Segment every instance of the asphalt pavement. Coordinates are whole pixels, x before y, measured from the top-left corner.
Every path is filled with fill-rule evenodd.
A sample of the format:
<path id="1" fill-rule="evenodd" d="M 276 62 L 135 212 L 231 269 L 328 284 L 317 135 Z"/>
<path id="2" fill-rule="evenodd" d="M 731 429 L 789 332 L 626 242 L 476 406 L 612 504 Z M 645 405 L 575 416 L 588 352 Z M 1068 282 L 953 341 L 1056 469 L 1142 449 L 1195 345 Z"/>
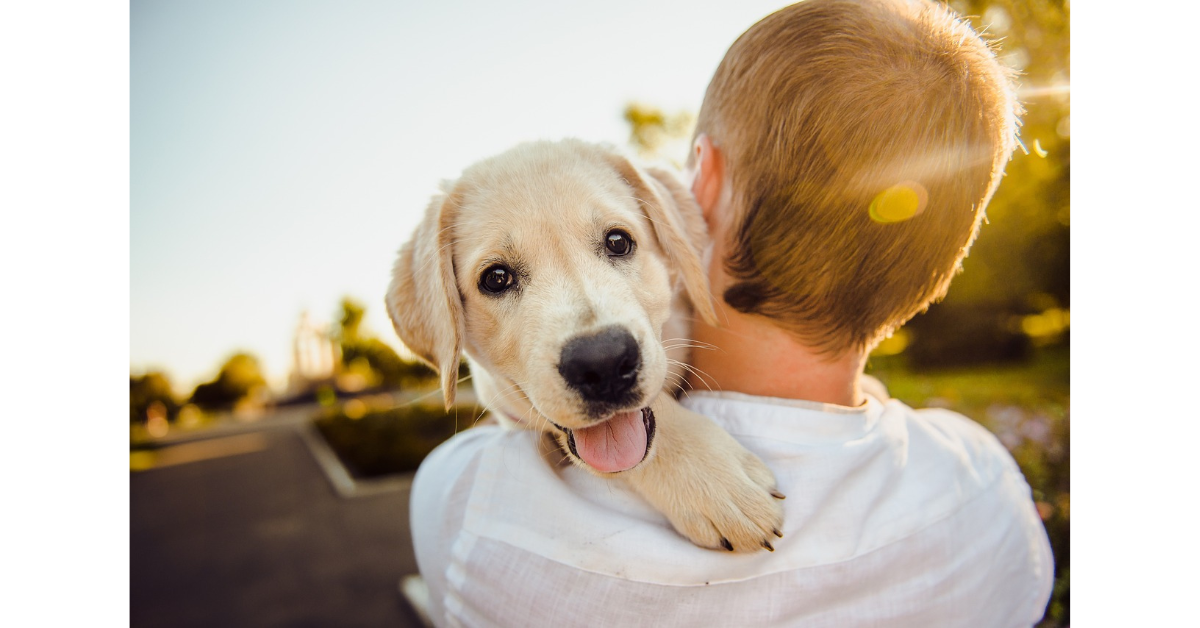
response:
<path id="1" fill-rule="evenodd" d="M 130 557 L 131 625 L 137 627 L 342 626 L 419 626 L 417 618 L 396 591 L 400 577 L 417 572 L 408 525 L 408 483 L 393 481 L 393 488 L 348 498 L 338 496 L 296 428 L 255 431 L 167 447 L 160 452 L 161 466 L 131 474 L 131 553 Z"/>

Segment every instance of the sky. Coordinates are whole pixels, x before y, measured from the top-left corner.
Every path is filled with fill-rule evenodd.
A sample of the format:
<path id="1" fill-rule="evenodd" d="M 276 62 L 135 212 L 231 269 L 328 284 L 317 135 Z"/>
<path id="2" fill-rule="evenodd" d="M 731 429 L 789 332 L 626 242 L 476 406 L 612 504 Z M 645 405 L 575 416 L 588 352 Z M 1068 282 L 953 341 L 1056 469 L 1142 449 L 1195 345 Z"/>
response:
<path id="1" fill-rule="evenodd" d="M 214 375 L 227 356 L 242 349 L 258 356 L 271 383 L 281 386 L 291 366 L 291 339 L 303 310 L 318 321 L 331 322 L 344 295 L 367 305 L 366 328 L 398 347 L 382 304 L 392 262 L 441 180 L 455 178 L 465 166 L 524 141 L 573 137 L 625 146 L 630 132 L 621 115 L 626 103 L 637 100 L 669 110 L 698 110 L 707 83 L 728 46 L 751 24 L 786 5 L 787 1 L 691 2 L 618 1 L 590 4 L 554 2 L 347 2 L 190 0 L 163 2 L 135 0 L 130 4 L 130 370 L 135 374 L 156 368 L 167 371 L 181 394 Z"/>

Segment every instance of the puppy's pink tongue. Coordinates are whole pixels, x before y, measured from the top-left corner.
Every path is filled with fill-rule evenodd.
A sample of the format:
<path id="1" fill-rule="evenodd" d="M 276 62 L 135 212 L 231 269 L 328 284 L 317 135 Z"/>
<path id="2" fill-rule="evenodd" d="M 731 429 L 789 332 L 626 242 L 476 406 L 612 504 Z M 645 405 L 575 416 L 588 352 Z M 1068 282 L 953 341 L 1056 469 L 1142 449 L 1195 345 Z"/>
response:
<path id="1" fill-rule="evenodd" d="M 617 413 L 607 421 L 588 428 L 576 429 L 572 431 L 576 447 L 576 452 L 582 460 L 597 470 L 603 472 L 615 472 L 627 470 L 637 465 L 645 456 L 647 445 L 647 434 L 641 410 Z"/>

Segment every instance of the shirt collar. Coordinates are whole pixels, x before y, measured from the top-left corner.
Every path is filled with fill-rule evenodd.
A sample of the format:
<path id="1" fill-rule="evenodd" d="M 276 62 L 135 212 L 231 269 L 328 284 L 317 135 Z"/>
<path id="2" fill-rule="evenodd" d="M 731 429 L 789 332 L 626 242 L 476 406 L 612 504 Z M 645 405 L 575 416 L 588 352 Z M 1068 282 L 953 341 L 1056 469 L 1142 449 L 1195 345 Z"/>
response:
<path id="1" fill-rule="evenodd" d="M 853 407 L 803 400 L 750 395 L 731 391 L 690 391 L 683 401 L 683 405 L 691 410 L 711 417 L 733 434 L 760 435 L 779 440 L 816 443 L 825 442 L 842 442 L 863 437 L 875 428 L 884 409 L 883 404 L 872 395 L 865 395 L 866 401 L 858 407 Z"/>

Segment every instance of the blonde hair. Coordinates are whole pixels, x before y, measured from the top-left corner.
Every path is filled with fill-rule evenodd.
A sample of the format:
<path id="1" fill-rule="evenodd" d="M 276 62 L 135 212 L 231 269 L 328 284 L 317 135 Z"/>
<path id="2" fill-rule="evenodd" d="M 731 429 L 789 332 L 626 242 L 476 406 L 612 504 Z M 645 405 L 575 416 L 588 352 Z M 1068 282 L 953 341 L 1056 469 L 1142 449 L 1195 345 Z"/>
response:
<path id="1" fill-rule="evenodd" d="M 1012 76 L 975 32 L 947 8 L 920 0 L 806 0 L 774 13 L 751 27 L 731 46 L 707 89 L 695 132 L 707 134 L 720 149 L 732 188 L 735 211 L 725 265 L 732 281 L 722 298 L 738 311 L 766 316 L 808 345 L 828 353 L 869 348 L 942 295 L 960 267 L 1015 144 L 1020 107 L 1012 89 Z"/>

